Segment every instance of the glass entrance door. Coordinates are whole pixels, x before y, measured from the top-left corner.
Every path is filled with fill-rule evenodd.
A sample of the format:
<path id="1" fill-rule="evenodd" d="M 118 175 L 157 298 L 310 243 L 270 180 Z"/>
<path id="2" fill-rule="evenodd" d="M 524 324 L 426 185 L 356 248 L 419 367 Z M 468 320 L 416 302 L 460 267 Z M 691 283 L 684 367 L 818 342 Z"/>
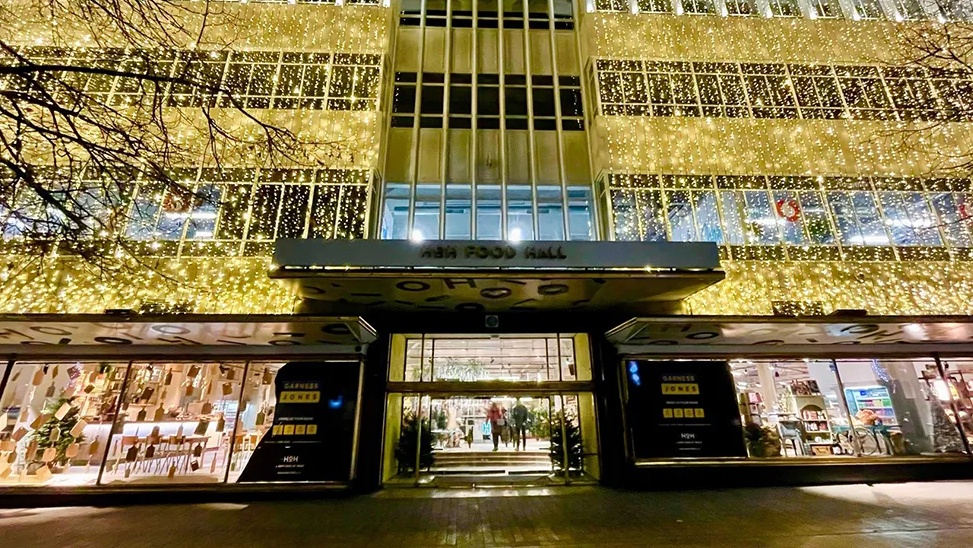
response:
<path id="1" fill-rule="evenodd" d="M 586 336 L 556 334 L 531 336 L 445 338 L 427 335 L 394 337 L 386 418 L 383 480 L 388 484 L 451 486 L 457 485 L 566 483 L 597 480 L 599 474 L 596 423 Z"/>

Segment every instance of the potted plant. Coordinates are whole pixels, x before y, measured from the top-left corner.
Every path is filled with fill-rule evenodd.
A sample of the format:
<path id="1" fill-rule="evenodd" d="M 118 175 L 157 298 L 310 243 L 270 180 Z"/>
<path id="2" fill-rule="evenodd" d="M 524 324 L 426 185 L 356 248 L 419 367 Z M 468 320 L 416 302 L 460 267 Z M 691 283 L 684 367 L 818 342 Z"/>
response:
<path id="1" fill-rule="evenodd" d="M 428 469 L 433 463 L 432 451 L 434 443 L 429 420 L 418 420 L 413 412 L 404 418 L 399 440 L 396 446 L 395 454 L 398 464 L 399 473 L 415 472 L 416 461 L 417 439 L 420 434 L 419 430 L 421 421 L 421 452 L 419 460 L 420 469 Z"/>
<path id="2" fill-rule="evenodd" d="M 564 435 L 567 441 L 568 470 L 581 470 L 583 458 L 583 448 L 581 430 L 574 417 L 569 415 L 564 423 Z M 562 439 L 561 423 L 563 414 L 559 411 L 550 418 L 550 454 L 555 470 L 564 471 L 564 467 L 565 448 Z"/>
<path id="3" fill-rule="evenodd" d="M 760 458 L 769 457 L 779 457 L 781 453 L 781 447 L 779 435 L 775 429 L 769 426 L 762 426 L 752 422 L 748 422 L 745 427 L 745 437 L 748 451 L 751 457 L 756 457 Z"/>

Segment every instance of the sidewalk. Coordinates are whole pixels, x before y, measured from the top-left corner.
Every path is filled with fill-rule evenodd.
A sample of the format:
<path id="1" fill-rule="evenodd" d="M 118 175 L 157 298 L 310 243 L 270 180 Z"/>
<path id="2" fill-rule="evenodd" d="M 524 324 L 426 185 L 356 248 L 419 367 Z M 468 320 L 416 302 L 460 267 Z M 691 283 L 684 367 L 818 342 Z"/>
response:
<path id="1" fill-rule="evenodd" d="M 0 545 L 19 548 L 112 546 L 116 547 L 199 546 L 235 548 L 273 546 L 374 546 L 379 547 L 454 546 L 496 547 L 503 546 L 613 547 L 617 546 L 840 547 L 894 547 L 973 546 L 973 482 L 925 483 L 651 493 L 622 492 L 596 487 L 546 489 L 466 490 L 389 489 L 373 495 L 334 500 L 115 507 L 36 508 L 0 510 Z"/>

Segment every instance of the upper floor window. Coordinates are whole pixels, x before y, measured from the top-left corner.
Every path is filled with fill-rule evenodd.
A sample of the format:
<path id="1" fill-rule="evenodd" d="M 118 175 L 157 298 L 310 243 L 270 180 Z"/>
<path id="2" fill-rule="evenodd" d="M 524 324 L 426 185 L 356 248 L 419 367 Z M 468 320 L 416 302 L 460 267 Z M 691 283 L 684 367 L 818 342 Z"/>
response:
<path id="1" fill-rule="evenodd" d="M 412 239 L 417 240 L 450 239 L 510 240 L 515 241 L 538 240 L 556 241 L 569 240 L 590 240 L 595 238 L 594 205 L 590 186 L 562 186 L 554 184 L 507 184 L 505 188 L 497 184 L 477 184 L 474 190 L 469 183 L 447 183 L 444 188 L 440 184 L 420 183 L 411 187 L 407 183 L 389 182 L 385 186 L 381 218 L 380 237 L 384 239 Z"/>
<path id="2" fill-rule="evenodd" d="M 948 247 L 973 248 L 973 216 L 967 210 L 970 198 L 970 180 L 961 179 L 917 179 L 828 177 L 747 176 L 609 175 L 607 182 L 615 238 L 619 240 L 670 241 L 711 241 L 722 245 L 745 246 L 813 246 L 927 248 Z"/>

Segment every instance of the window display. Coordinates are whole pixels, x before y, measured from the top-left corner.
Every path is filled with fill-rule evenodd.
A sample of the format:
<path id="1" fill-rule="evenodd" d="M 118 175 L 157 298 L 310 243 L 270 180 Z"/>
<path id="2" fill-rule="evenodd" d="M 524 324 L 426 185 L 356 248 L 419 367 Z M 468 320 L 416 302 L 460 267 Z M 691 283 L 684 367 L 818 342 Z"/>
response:
<path id="1" fill-rule="evenodd" d="M 739 396 L 750 456 L 769 457 L 804 457 L 854 454 L 849 447 L 838 442 L 834 437 L 834 431 L 848 422 L 839 400 L 838 382 L 828 362 L 795 360 L 791 361 L 766 361 L 740 360 L 730 363 Z"/>
<path id="2" fill-rule="evenodd" d="M 959 423 L 968 444 L 973 444 L 973 390 L 973 360 L 967 359 L 949 359 L 942 360 L 945 380 L 939 378 L 930 371 L 922 377 L 929 390 L 934 394 L 944 407 L 944 411 L 949 418 Z"/>
<path id="3" fill-rule="evenodd" d="M 128 363 L 107 362 L 17 362 L 13 365 L 6 388 L 0 396 L 0 487 L 11 485 L 45 485 L 68 486 L 91 485 L 96 482 L 112 424 L 115 418 L 119 395 L 126 375 Z"/>
<path id="4" fill-rule="evenodd" d="M 231 436 L 237 419 L 241 384 L 244 373 L 244 363 L 139 363 L 133 364 L 117 420 L 113 428 L 101 483 L 214 482 L 223 481 L 229 453 Z"/>
<path id="5" fill-rule="evenodd" d="M 949 391 L 932 360 L 739 360 L 730 362 L 738 392 L 740 411 L 744 424 L 750 457 L 887 456 L 923 456 L 960 453 L 964 450 L 949 399 Z M 970 414 L 960 401 L 957 407 L 961 421 Z"/>
<path id="6" fill-rule="evenodd" d="M 234 449 L 229 463 L 228 482 L 236 482 L 251 457 L 259 442 L 273 424 L 276 406 L 276 397 L 274 382 L 277 372 L 284 364 L 274 363 L 252 363 L 242 387 L 242 396 L 238 416 L 238 425 L 234 435 Z"/>
<path id="7" fill-rule="evenodd" d="M 129 362 L 125 361 L 47 362 L 14 362 L 0 398 L 0 486 L 77 486 L 103 484 L 188 483 L 236 482 L 260 442 L 273 423 L 277 401 L 273 383 L 283 363 L 245 362 Z"/>

